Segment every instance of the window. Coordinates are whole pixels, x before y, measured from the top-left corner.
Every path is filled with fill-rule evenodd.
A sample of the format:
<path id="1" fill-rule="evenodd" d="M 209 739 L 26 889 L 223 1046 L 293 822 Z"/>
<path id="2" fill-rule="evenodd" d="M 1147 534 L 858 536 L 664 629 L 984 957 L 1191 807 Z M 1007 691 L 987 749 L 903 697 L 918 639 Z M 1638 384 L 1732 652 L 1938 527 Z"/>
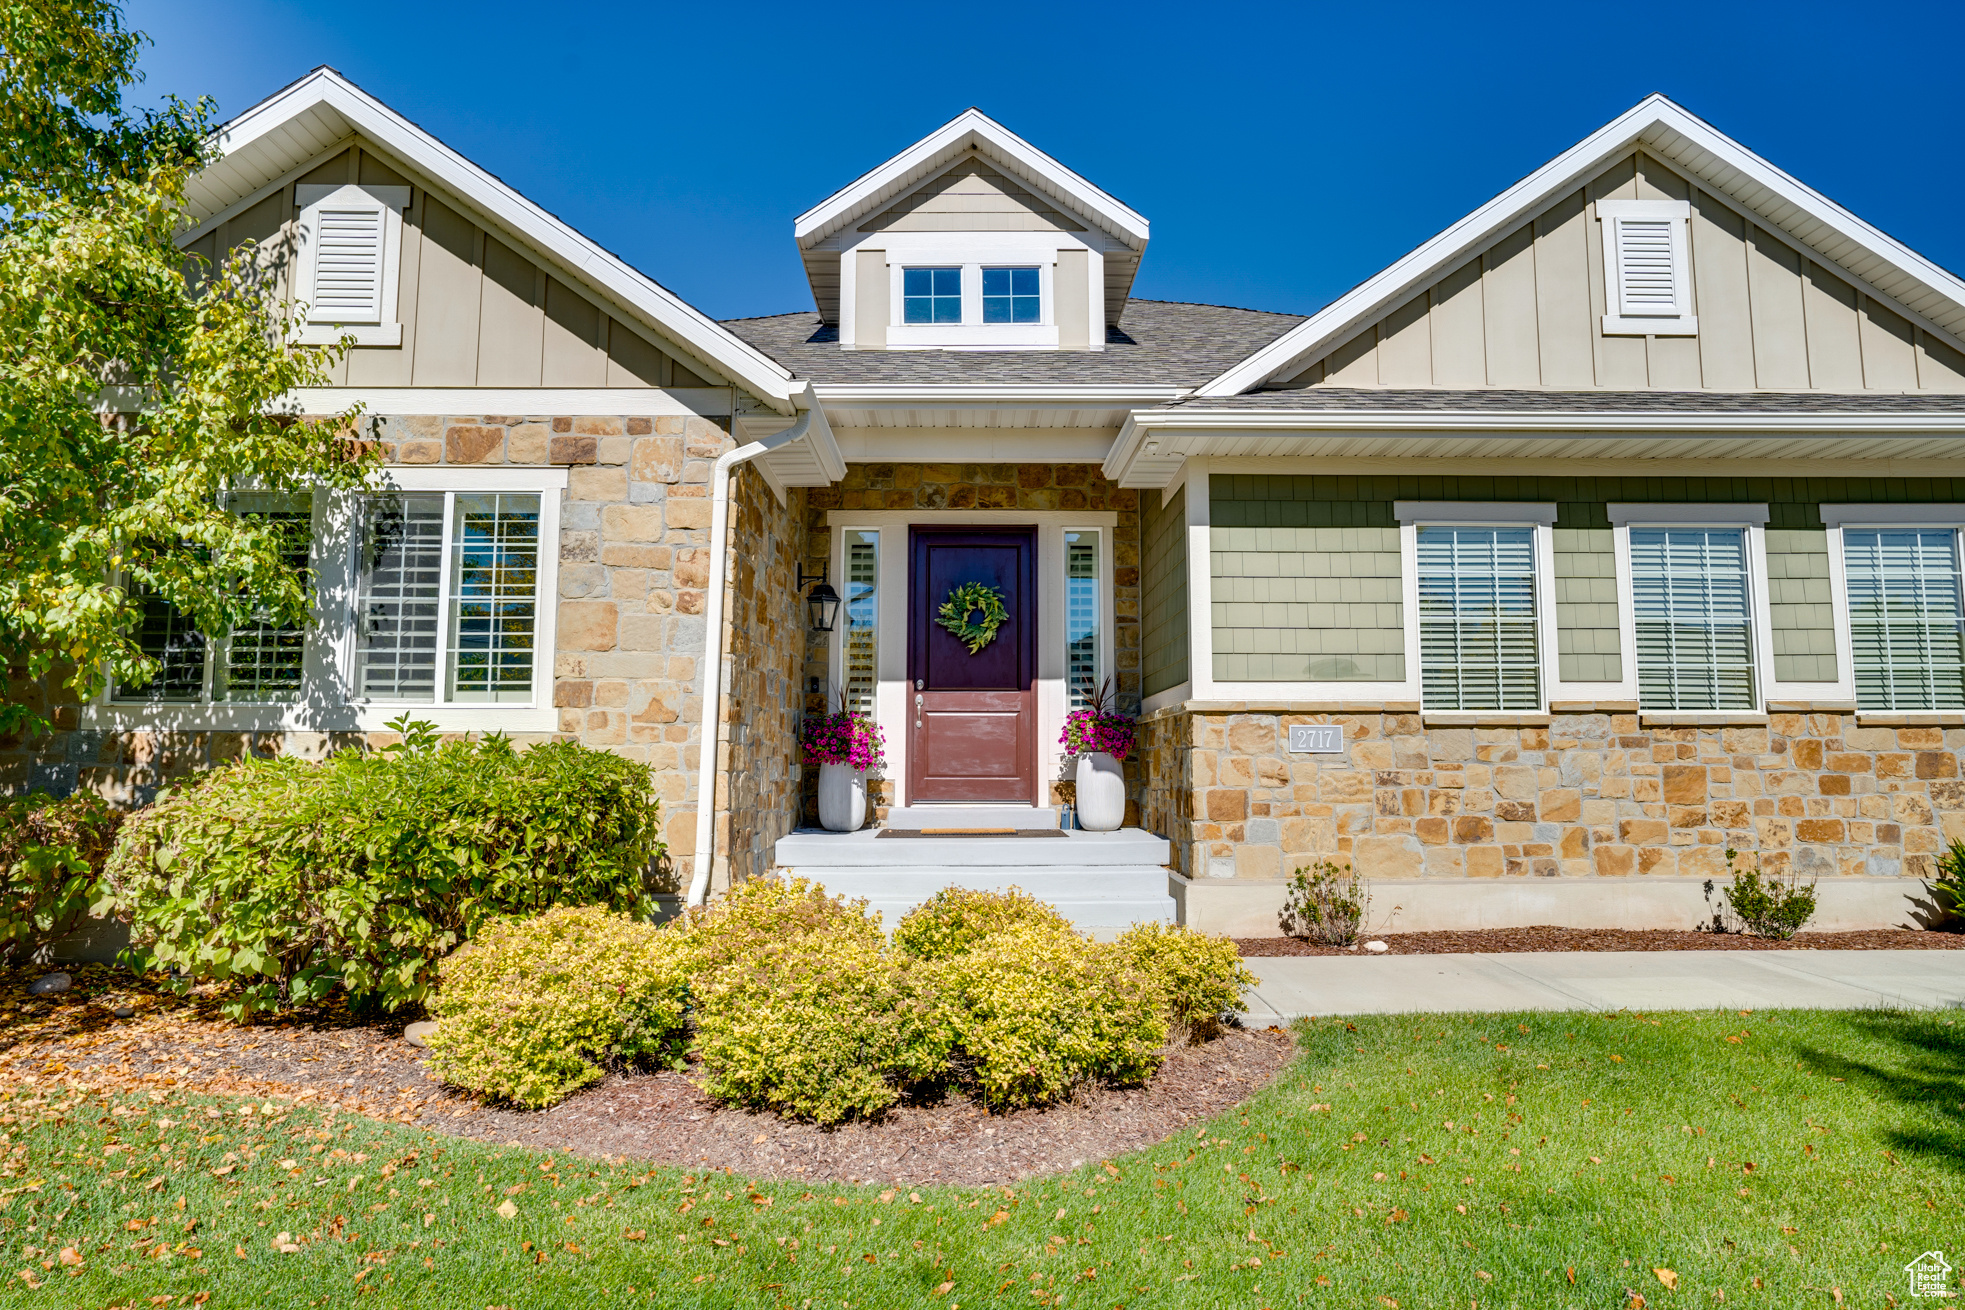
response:
<path id="1" fill-rule="evenodd" d="M 300 209 L 299 236 L 301 245 L 295 298 L 306 305 L 306 316 L 299 335 L 302 342 L 333 342 L 346 333 L 364 345 L 400 345 L 402 328 L 394 319 L 402 217 L 410 202 L 410 187 L 304 184 L 296 186 L 296 202 Z"/>
<path id="2" fill-rule="evenodd" d="M 443 654 L 442 703 L 531 703 L 535 692 L 540 496 L 535 493 L 459 492 L 384 495 L 371 498 L 358 571 L 360 627 L 356 655 L 358 695 L 373 700 L 437 702 L 439 651 Z"/>
<path id="3" fill-rule="evenodd" d="M 1074 530 L 1065 532 L 1066 564 L 1066 646 L 1067 712 L 1087 708 L 1100 686 L 1098 647 L 1102 602 L 1100 582 L 1100 535 L 1097 531 Z"/>
<path id="4" fill-rule="evenodd" d="M 191 619 L 162 597 L 138 587 L 140 614 L 135 635 L 142 652 L 159 662 L 159 670 L 146 684 L 117 683 L 111 697 L 118 702 L 191 703 L 210 701 L 241 703 L 282 703 L 299 698 L 307 633 L 303 626 L 275 624 L 263 614 L 214 641 L 193 627 Z M 284 562 L 298 575 L 310 572 L 311 512 L 278 497 L 240 497 L 233 503 L 237 512 L 273 527 L 284 535 Z"/>
<path id="5" fill-rule="evenodd" d="M 1041 282 L 1039 269 L 1035 267 L 994 268 L 986 267 L 982 270 L 983 306 L 983 323 L 1035 324 L 1041 322 Z"/>
<path id="6" fill-rule="evenodd" d="M 1417 529 L 1417 576 L 1423 705 L 1426 709 L 1535 711 L 1541 708 L 1533 527 L 1422 526 Z"/>
<path id="7" fill-rule="evenodd" d="M 1843 529 L 1843 535 L 1857 705 L 1862 711 L 1953 709 L 1965 704 L 1965 606 L 1961 606 L 1961 578 L 1956 531 L 1946 528 Z"/>
<path id="8" fill-rule="evenodd" d="M 962 320 L 961 267 L 933 267 L 929 268 L 906 268 L 903 272 L 904 324 L 959 324 Z"/>
<path id="9" fill-rule="evenodd" d="M 1640 707 L 1646 710 L 1751 710 L 1757 707 L 1746 528 L 1652 528 L 1634 527 L 1629 530 Z"/>
<path id="10" fill-rule="evenodd" d="M 1606 284 L 1604 333 L 1616 335 L 1693 335 L 1698 330 L 1691 306 L 1690 263 L 1687 233 L 1690 207 L 1686 201 L 1597 201 L 1597 214 L 1602 226 Z"/>
<path id="11" fill-rule="evenodd" d="M 846 621 L 843 638 L 845 679 L 845 707 L 854 713 L 874 714 L 877 679 L 879 532 L 848 529 L 843 535 L 847 591 L 845 599 Z"/>

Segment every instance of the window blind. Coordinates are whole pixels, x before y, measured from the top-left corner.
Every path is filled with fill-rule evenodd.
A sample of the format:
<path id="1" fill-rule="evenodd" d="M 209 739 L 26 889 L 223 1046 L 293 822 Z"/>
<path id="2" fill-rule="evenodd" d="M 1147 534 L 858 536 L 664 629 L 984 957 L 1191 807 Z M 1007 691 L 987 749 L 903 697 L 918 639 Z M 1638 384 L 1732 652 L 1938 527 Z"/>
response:
<path id="1" fill-rule="evenodd" d="M 1633 528 L 1630 532 L 1640 707 L 1657 710 L 1754 709 L 1757 703 L 1745 529 Z"/>
<path id="2" fill-rule="evenodd" d="M 536 493 L 456 494 L 450 546 L 448 688 L 450 699 L 459 702 L 530 702 L 533 694 L 540 500 Z"/>
<path id="3" fill-rule="evenodd" d="M 877 677 L 878 607 L 878 531 L 849 531 L 845 533 L 847 589 L 846 608 L 847 621 L 844 635 L 845 705 L 852 712 L 871 715 L 875 712 Z"/>
<path id="4" fill-rule="evenodd" d="M 371 499 L 361 564 L 357 672 L 358 695 L 371 699 L 430 701 L 435 697 L 439 617 L 442 601 L 444 494 L 383 495 Z"/>
<path id="5" fill-rule="evenodd" d="M 1075 531 L 1066 533 L 1067 577 L 1066 583 L 1067 711 L 1088 708 L 1099 684 L 1097 652 L 1100 603 L 1098 570 L 1099 534 L 1091 531 Z"/>
<path id="6" fill-rule="evenodd" d="M 1537 711 L 1541 707 L 1532 528 L 1433 527 L 1417 529 L 1419 615 L 1423 704 L 1429 709 Z"/>
<path id="7" fill-rule="evenodd" d="M 1965 606 L 1961 606 L 1961 583 L 1956 534 L 1952 529 L 1843 530 L 1857 706 L 1865 710 L 1946 709 L 1965 706 Z"/>

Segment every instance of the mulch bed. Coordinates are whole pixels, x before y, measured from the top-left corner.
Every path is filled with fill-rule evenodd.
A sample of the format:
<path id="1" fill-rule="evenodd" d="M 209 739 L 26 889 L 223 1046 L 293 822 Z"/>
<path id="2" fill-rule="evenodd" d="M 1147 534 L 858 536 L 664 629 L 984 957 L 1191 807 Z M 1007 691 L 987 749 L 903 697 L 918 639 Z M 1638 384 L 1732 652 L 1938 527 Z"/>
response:
<path id="1" fill-rule="evenodd" d="M 1500 953 L 1573 951 L 1812 950 L 1965 950 L 1965 933 L 1893 929 L 1841 932 L 1803 932 L 1787 942 L 1737 934 L 1678 930 L 1581 929 L 1551 926 L 1385 934 L 1369 939 L 1385 941 L 1389 954 Z M 1325 946 L 1294 938 L 1238 939 L 1236 943 L 1243 957 L 1366 954 L 1361 947 Z"/>
<path id="2" fill-rule="evenodd" d="M 215 995 L 175 998 L 110 965 L 67 965 L 76 985 L 61 995 L 33 999 L 24 989 L 43 969 L 0 973 L 0 1082 L 82 1080 L 98 1086 L 157 1087 L 327 1105 L 463 1137 L 580 1154 L 731 1171 L 754 1178 L 918 1184 L 999 1185 L 1144 1148 L 1247 1098 L 1271 1080 L 1293 1054 L 1293 1038 L 1280 1030 L 1233 1030 L 1202 1046 L 1173 1048 L 1157 1074 L 1140 1089 L 1085 1088 L 1069 1102 L 1045 1109 L 993 1115 L 961 1097 L 899 1107 L 878 1124 L 849 1124 L 833 1130 L 713 1105 L 685 1073 L 615 1074 L 548 1110 L 535 1113 L 488 1105 L 437 1082 L 424 1068 L 425 1053 L 402 1040 L 403 1018 L 377 1024 L 328 1005 L 241 1027 L 219 1015 Z M 129 1019 L 114 1018 L 118 1004 L 136 1009 Z"/>

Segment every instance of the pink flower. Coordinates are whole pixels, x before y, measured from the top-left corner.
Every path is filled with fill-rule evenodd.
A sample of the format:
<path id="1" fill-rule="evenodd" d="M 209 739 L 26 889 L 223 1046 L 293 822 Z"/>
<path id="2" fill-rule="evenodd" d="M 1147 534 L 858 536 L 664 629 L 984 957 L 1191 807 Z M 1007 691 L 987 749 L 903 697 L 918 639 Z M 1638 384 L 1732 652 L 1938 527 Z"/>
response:
<path id="1" fill-rule="evenodd" d="M 808 716 L 800 724 L 801 760 L 808 764 L 847 764 L 859 771 L 877 770 L 884 765 L 884 739 L 880 728 L 870 717 L 845 711 Z"/>
<path id="2" fill-rule="evenodd" d="M 1060 742 L 1072 757 L 1105 752 L 1122 762 L 1134 747 L 1135 721 L 1127 716 L 1084 709 L 1067 714 Z"/>

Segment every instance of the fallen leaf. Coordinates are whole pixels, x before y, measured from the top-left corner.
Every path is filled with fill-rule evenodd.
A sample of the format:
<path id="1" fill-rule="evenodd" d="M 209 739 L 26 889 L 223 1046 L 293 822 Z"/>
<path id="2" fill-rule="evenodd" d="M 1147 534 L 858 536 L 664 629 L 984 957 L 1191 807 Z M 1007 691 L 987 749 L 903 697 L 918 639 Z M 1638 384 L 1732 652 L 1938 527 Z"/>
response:
<path id="1" fill-rule="evenodd" d="M 985 1222 L 985 1226 L 989 1227 L 998 1226 L 1006 1222 L 1009 1217 L 1007 1210 L 999 1210 L 993 1214 L 991 1218 Z"/>
<path id="2" fill-rule="evenodd" d="M 1576 1280 L 1575 1270 L 1573 1266 L 1566 1268 L 1567 1281 L 1573 1286 Z"/>
<path id="3" fill-rule="evenodd" d="M 80 1254 L 72 1247 L 64 1247 L 60 1252 L 58 1258 L 61 1265 L 80 1268 L 83 1264 L 83 1260 Z"/>
<path id="4" fill-rule="evenodd" d="M 518 1212 L 515 1204 L 509 1198 L 496 1208 L 495 1213 L 505 1220 L 515 1218 Z"/>
<path id="5" fill-rule="evenodd" d="M 952 1281 L 945 1281 L 933 1289 L 933 1295 L 945 1295 L 953 1290 L 954 1284 Z"/>
<path id="6" fill-rule="evenodd" d="M 1678 1279 L 1677 1273 L 1669 1268 L 1655 1267 L 1653 1271 L 1658 1280 L 1669 1290 L 1676 1290 Z"/>
<path id="7" fill-rule="evenodd" d="M 641 1241 L 645 1239 L 646 1235 L 646 1231 L 641 1229 L 632 1229 L 623 1231 L 623 1239 L 630 1241 Z"/>

